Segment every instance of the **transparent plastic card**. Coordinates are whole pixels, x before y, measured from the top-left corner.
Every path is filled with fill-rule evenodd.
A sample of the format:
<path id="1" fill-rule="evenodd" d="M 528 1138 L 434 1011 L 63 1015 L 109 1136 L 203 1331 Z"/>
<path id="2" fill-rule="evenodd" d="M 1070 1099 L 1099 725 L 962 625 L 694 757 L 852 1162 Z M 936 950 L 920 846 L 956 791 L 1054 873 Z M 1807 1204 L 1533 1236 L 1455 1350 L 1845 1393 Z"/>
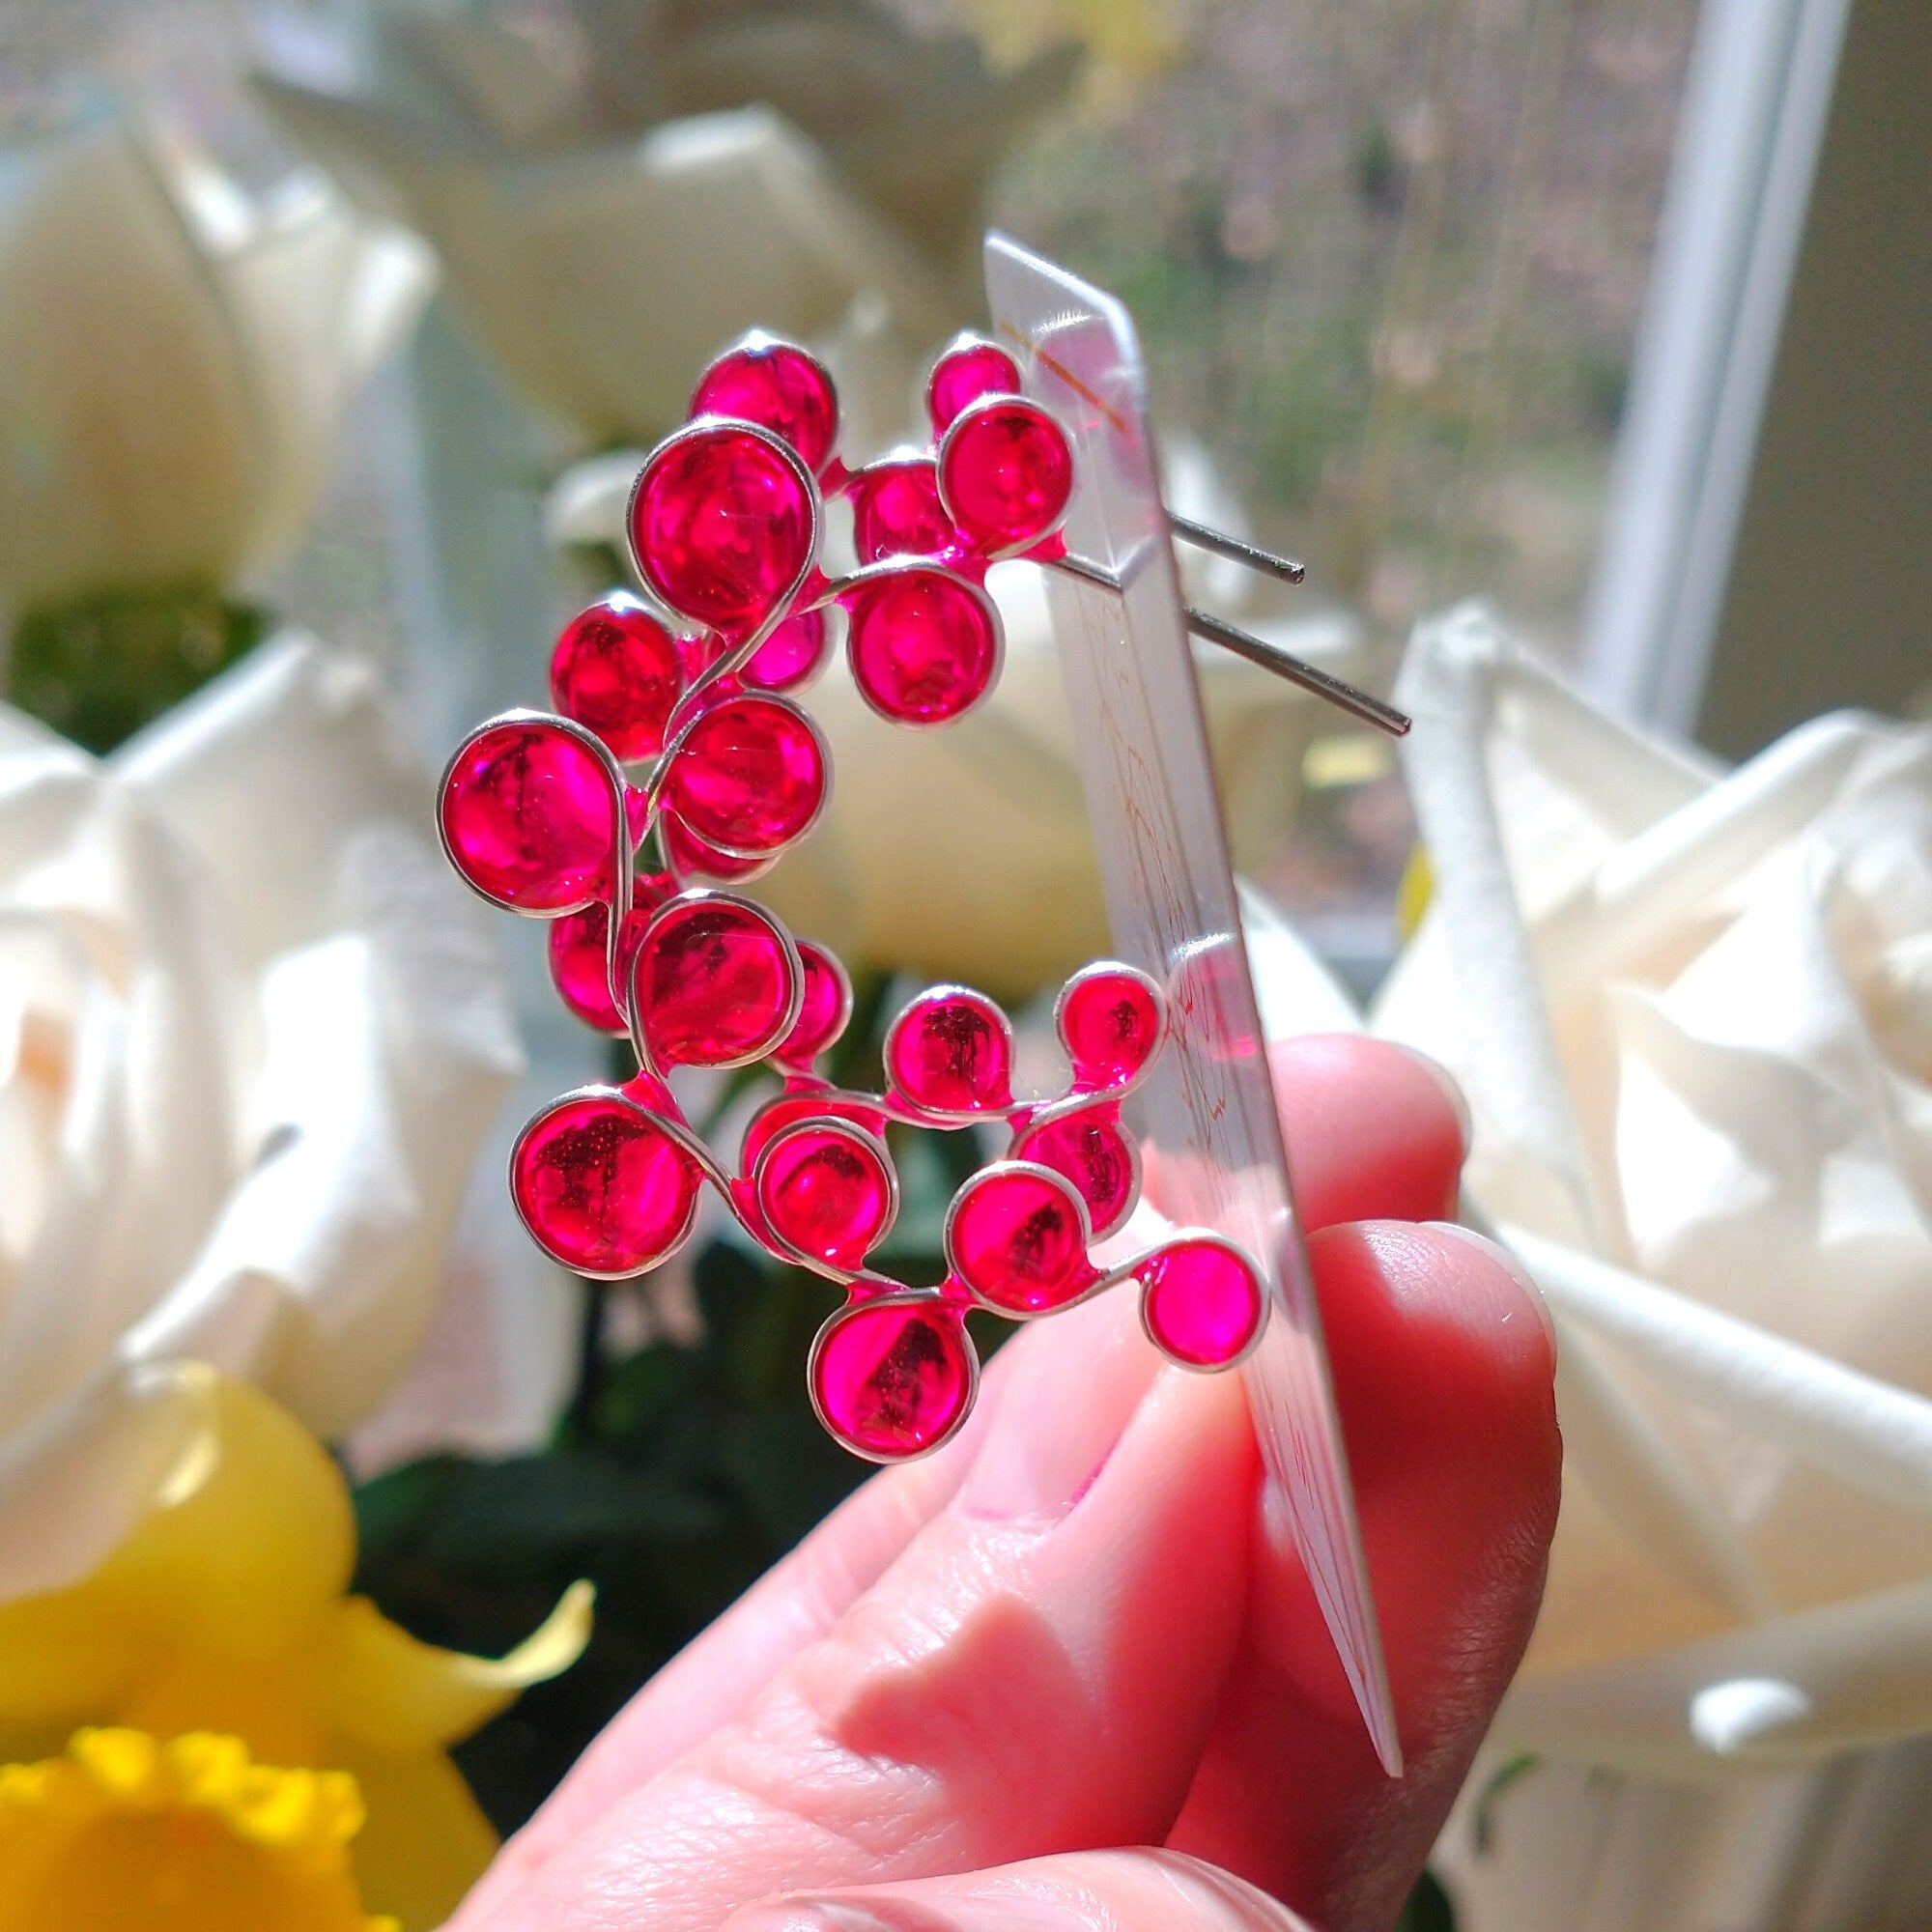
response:
<path id="1" fill-rule="evenodd" d="M 1167 1212 L 1236 1240 L 1264 1267 L 1273 1304 L 1266 1333 L 1241 1372 L 1269 1471 L 1288 1500 L 1297 1545 L 1378 1754 L 1391 1776 L 1401 1772 L 1400 1746 L 1316 1302 L 1293 1201 L 1213 781 L 1169 529 L 1158 490 L 1143 364 L 1132 321 L 1118 300 L 997 235 L 984 250 L 989 307 L 999 338 L 1019 356 L 1027 388 L 1072 435 L 1078 484 L 1065 531 L 1070 551 L 1117 579 L 1121 589 L 1049 573 L 1055 634 L 1078 731 L 1083 780 L 1118 956 L 1151 973 L 1167 991 L 1174 1031 L 1145 1094 L 1145 1123 L 1160 1165 Z"/>

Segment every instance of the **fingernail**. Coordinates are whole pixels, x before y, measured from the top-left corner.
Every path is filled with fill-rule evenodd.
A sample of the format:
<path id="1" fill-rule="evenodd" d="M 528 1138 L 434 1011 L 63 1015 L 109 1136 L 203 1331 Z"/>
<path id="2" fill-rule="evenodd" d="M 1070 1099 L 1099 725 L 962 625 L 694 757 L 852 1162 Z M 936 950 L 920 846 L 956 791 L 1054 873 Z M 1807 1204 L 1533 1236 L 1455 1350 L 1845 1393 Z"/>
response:
<path id="1" fill-rule="evenodd" d="M 1389 1044 L 1395 1046 L 1415 1063 L 1437 1085 L 1458 1120 L 1463 1150 L 1465 1156 L 1471 1151 L 1473 1135 L 1473 1118 L 1468 1100 L 1459 1081 L 1446 1065 L 1429 1054 L 1404 1041 L 1390 1040 Z"/>
<path id="2" fill-rule="evenodd" d="M 1541 1323 L 1553 1355 L 1558 1346 L 1557 1332 L 1547 1301 L 1533 1278 L 1519 1258 L 1505 1246 L 1460 1223 L 1442 1221 L 1422 1224 L 1432 1229 L 1451 1236 L 1477 1249 L 1517 1282 Z"/>
<path id="3" fill-rule="evenodd" d="M 1053 1522 L 1066 1516 L 1092 1486 L 1159 1371 L 1159 1358 L 1137 1329 L 1124 1326 L 1115 1311 L 1097 1303 L 1056 1321 L 1078 1322 L 1085 1333 L 1065 1327 L 1040 1341 L 1003 1392 L 996 1421 L 961 1489 L 956 1506 L 963 1515 L 990 1520 Z"/>

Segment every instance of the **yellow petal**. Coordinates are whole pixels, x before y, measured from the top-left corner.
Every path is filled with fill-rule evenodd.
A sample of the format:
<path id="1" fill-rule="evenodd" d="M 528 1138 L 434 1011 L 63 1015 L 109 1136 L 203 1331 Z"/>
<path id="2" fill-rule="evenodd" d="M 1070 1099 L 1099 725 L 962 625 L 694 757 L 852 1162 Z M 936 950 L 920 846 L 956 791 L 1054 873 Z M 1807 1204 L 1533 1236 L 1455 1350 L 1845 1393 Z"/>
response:
<path id="1" fill-rule="evenodd" d="M 427 1646 L 385 1619 L 367 1599 L 350 1599 L 336 1609 L 323 1654 L 323 1695 L 326 1707 L 341 1734 L 383 1752 L 411 1751 L 462 1739 L 508 1705 L 523 1689 L 557 1674 L 577 1661 L 589 1637 L 594 1592 L 592 1584 L 581 1580 L 566 1591 L 546 1622 L 506 1657 L 494 1661 Z"/>
<path id="2" fill-rule="evenodd" d="M 370 1909 L 395 1917 L 404 1932 L 430 1932 L 443 1924 L 495 1855 L 498 1840 L 455 1766 L 439 1750 L 390 1756 L 352 1747 L 334 1756 L 355 1778 L 367 1808 L 367 1821 L 350 1850 L 360 1895 Z"/>

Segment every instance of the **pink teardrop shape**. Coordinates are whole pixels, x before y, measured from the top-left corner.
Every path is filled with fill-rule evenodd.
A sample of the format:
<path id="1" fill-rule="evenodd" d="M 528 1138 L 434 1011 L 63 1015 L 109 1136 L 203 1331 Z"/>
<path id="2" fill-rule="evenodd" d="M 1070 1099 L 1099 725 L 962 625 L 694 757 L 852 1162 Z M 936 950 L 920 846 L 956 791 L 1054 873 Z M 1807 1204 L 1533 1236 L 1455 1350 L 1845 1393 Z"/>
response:
<path id="1" fill-rule="evenodd" d="M 1011 1104 L 1012 1038 L 1009 1025 L 1000 1008 L 982 994 L 959 987 L 937 987 L 919 995 L 895 1018 L 883 1044 L 889 1084 L 916 1108 L 937 1115 L 964 1115 L 1003 1109 Z"/>
<path id="2" fill-rule="evenodd" d="M 1161 1044 L 1163 1021 L 1162 1002 L 1152 982 L 1144 975 L 1129 969 L 1102 965 L 1087 968 L 1068 982 L 1057 1004 L 1056 1028 L 1071 1061 L 1075 1087 L 1080 1090 L 1116 1089 L 1128 1085 L 1142 1072 Z"/>
<path id="3" fill-rule="evenodd" d="M 812 942 L 801 940 L 795 943 L 804 976 L 803 990 L 798 1021 L 771 1057 L 785 1065 L 804 1069 L 838 1038 L 851 1016 L 853 997 L 849 979 L 834 954 Z"/>
<path id="4" fill-rule="evenodd" d="M 956 340 L 934 363 L 926 387 L 926 412 L 936 433 L 942 435 L 964 409 L 985 395 L 1017 393 L 1022 383 L 1015 359 L 994 343 L 967 333 Z"/>
<path id="5" fill-rule="evenodd" d="M 815 474 L 824 469 L 836 446 L 838 425 L 838 400 L 832 377 L 815 356 L 799 347 L 754 330 L 744 342 L 725 352 L 704 371 L 692 397 L 691 415 L 710 414 L 751 421 L 769 429 L 790 445 Z"/>
<path id="6" fill-rule="evenodd" d="M 1002 657 L 1002 634 L 992 600 L 963 580 L 937 566 L 910 566 L 857 580 L 840 596 L 848 613 L 848 651 L 856 685 L 871 708 L 895 724 L 945 724 L 968 712 L 991 690 Z"/>
<path id="7" fill-rule="evenodd" d="M 554 1260 L 578 1272 L 605 1278 L 621 1278 L 641 1272 L 667 1258 L 687 1236 L 694 1221 L 700 1176 L 695 1160 L 642 1111 L 612 1092 L 565 1096 L 544 1111 L 521 1134 L 511 1155 L 511 1187 L 516 1208 L 535 1241 Z"/>
<path id="8" fill-rule="evenodd" d="M 1100 1277 L 1088 1259 L 1088 1225 L 1072 1187 L 1057 1175 L 1033 1169 L 996 1164 L 972 1177 L 959 1190 L 949 1212 L 946 1240 L 949 1263 L 961 1281 L 989 1305 L 1013 1316 L 1046 1313 L 1074 1299 Z"/>
<path id="9" fill-rule="evenodd" d="M 862 566 L 903 555 L 940 555 L 958 545 L 959 537 L 940 499 L 935 463 L 929 456 L 914 454 L 885 458 L 854 475 L 845 487 L 852 507 L 854 549 Z"/>
<path id="10" fill-rule="evenodd" d="M 1060 425 L 1039 406 L 1018 397 L 992 397 L 972 405 L 954 420 L 942 442 L 938 462 L 940 491 L 952 520 L 976 548 L 995 557 L 1027 548 L 1057 527 L 1070 500 L 1073 482 L 1072 451 Z"/>
<path id="11" fill-rule="evenodd" d="M 808 685 L 823 667 L 831 644 L 830 628 L 823 609 L 797 611 L 781 622 L 746 664 L 740 674 L 747 685 L 775 692 L 796 690 Z"/>
<path id="12" fill-rule="evenodd" d="M 1118 1108 L 1109 1103 L 1064 1115 L 1021 1136 L 1012 1150 L 1013 1157 L 1038 1163 L 1068 1179 L 1085 1203 L 1096 1238 L 1115 1233 L 1131 1212 L 1139 1194 L 1139 1174 L 1132 1144 L 1118 1123 Z"/>
<path id="13" fill-rule="evenodd" d="M 789 1032 L 797 1015 L 801 978 L 794 952 L 778 921 L 751 901 L 707 892 L 694 892 L 667 902 L 651 919 L 639 942 L 634 971 L 641 1028 L 653 1058 L 662 1068 L 676 1065 L 729 1066 L 761 1058 Z"/>
<path id="14" fill-rule="evenodd" d="M 1195 1368 L 1219 1368 L 1237 1360 L 1259 1334 L 1266 1309 L 1263 1287 L 1246 1259 L 1231 1245 L 1209 1236 L 1184 1236 L 1155 1251 L 1135 1270 L 1142 1285 L 1142 1319 L 1151 1340 L 1175 1361 Z"/>
<path id="15" fill-rule="evenodd" d="M 884 1145 L 847 1123 L 827 1122 L 821 1118 L 792 1126 L 768 1142 L 753 1175 L 754 1193 L 767 1228 L 794 1252 L 847 1274 L 858 1274 L 869 1250 L 885 1236 L 896 1211 L 896 1190 Z"/>
<path id="16" fill-rule="evenodd" d="M 564 629 L 555 645 L 551 664 L 551 689 L 555 709 L 593 730 L 620 759 L 631 760 L 656 755 L 663 748 L 666 724 L 683 688 L 684 674 L 676 639 L 639 601 L 620 591 L 583 611 Z"/>
<path id="17" fill-rule="evenodd" d="M 749 634 L 804 581 L 815 553 L 818 521 L 816 490 L 797 456 L 770 435 L 740 425 L 704 421 L 667 439 L 647 458 L 631 498 L 627 528 L 643 582 L 669 609 L 696 623 L 736 638 Z"/>
<path id="18" fill-rule="evenodd" d="M 611 888 L 613 860 L 613 778 L 596 750 L 559 723 L 523 719 L 482 726 L 459 750 L 448 768 L 439 798 L 440 828 L 446 852 L 462 876 L 479 893 L 500 904 L 530 912 L 561 912 L 577 909 Z"/>
<path id="19" fill-rule="evenodd" d="M 665 801 L 696 838 L 707 846 L 753 856 L 778 851 L 809 830 L 824 803 L 828 766 L 823 743 L 809 718 L 789 700 L 761 694 L 725 697 L 701 714 L 681 738 L 664 791 Z"/>
<path id="20" fill-rule="evenodd" d="M 931 1300 L 878 1299 L 853 1303 L 827 1321 L 814 1343 L 808 1375 L 814 1405 L 829 1430 L 855 1453 L 874 1462 L 899 1461 L 927 1452 L 946 1440 L 967 1417 L 977 1386 L 977 1360 L 958 1313 Z"/>

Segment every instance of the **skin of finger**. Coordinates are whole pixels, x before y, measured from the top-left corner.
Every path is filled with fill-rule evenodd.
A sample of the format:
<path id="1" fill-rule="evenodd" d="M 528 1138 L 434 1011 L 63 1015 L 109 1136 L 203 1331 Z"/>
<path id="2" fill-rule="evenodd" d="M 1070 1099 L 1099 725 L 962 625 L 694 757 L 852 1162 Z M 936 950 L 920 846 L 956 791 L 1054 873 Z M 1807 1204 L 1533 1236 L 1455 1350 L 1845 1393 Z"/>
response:
<path id="1" fill-rule="evenodd" d="M 815 1899 L 781 1899 L 753 1905 L 729 1918 L 721 1932 L 1312 1932 L 1306 1921 L 1256 1888 L 1204 1862 L 1169 1850 L 1144 1848 L 1071 1854 L 952 1877 L 841 1892 Z"/>
<path id="2" fill-rule="evenodd" d="M 876 1476 L 645 1687 L 593 1743 L 557 1791 L 504 1849 L 477 1889 L 478 1902 L 514 1886 L 618 1798 L 641 1784 L 743 1706 L 785 1660 L 827 1631 L 954 1492 L 996 1410 L 1002 1381 L 1031 1350 L 1062 1350 L 1071 1358 L 1080 1344 L 1064 1323 L 1045 1322 L 1015 1339 L 989 1366 L 979 1409 L 961 1438 L 937 1457 Z M 1299 1213 L 1307 1229 L 1365 1217 L 1403 1218 L 1439 1212 L 1454 1200 L 1463 1152 L 1461 1122 L 1425 1067 L 1396 1046 L 1362 1036 L 1333 1034 L 1276 1042 L 1268 1053 Z"/>
<path id="3" fill-rule="evenodd" d="M 1250 1606 L 1222 1707 L 1183 1814 L 1167 1842 L 1237 1873 L 1336 1932 L 1375 1932 L 1389 1925 L 1418 1873 L 1532 1629 L 1558 1502 L 1561 1449 L 1552 1392 L 1554 1349 L 1533 1294 L 1502 1260 L 1443 1229 L 1386 1223 L 1330 1228 L 1309 1244 L 1407 1768 L 1403 1780 L 1388 1780 L 1375 1757 L 1281 1509 L 1264 1505 L 1249 1568 Z"/>
<path id="4" fill-rule="evenodd" d="M 1179 1810 L 1238 1633 L 1259 1470 L 1238 1382 L 1161 1369 L 1118 1442 L 1063 1517 L 990 1520 L 952 1507 L 929 1521 L 881 1581 L 701 1745 L 615 1804 L 502 1901 L 462 1917 L 465 1932 L 710 1932 L 739 1905 L 783 1889 L 862 1885 L 976 1868 L 1054 1851 L 1160 1840 Z"/>

